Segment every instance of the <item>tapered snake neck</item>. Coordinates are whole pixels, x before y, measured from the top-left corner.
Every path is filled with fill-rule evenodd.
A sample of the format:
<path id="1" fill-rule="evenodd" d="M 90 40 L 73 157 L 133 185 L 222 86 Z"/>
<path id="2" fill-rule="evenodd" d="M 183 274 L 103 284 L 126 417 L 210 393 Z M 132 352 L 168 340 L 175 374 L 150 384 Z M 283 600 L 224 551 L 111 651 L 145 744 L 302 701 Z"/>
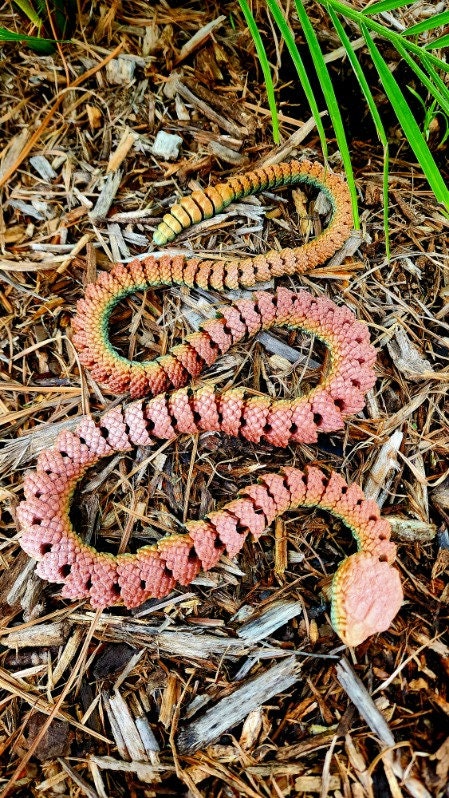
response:
<path id="1" fill-rule="evenodd" d="M 298 442 L 315 443 L 319 434 L 341 430 L 347 417 L 363 409 L 365 393 L 374 385 L 375 350 L 370 343 L 368 329 L 348 308 L 339 306 L 326 297 L 279 288 L 274 295 L 261 291 L 218 309 L 217 315 L 164 356 L 144 363 L 127 360 L 112 347 L 109 337 L 109 319 L 114 306 L 126 295 L 153 286 L 179 284 L 217 289 L 250 286 L 273 277 L 303 272 L 323 262 L 338 249 L 350 233 L 352 218 L 346 183 L 317 164 L 293 162 L 257 170 L 187 197 L 171 208 L 155 234 L 155 243 L 162 245 L 188 226 L 212 215 L 239 198 L 266 188 L 305 182 L 324 190 L 332 205 L 331 221 L 322 235 L 301 247 L 270 252 L 252 259 L 214 261 L 165 256 L 116 266 L 87 288 L 72 325 L 81 363 L 90 369 L 92 377 L 116 393 L 129 392 L 131 396 L 148 398 L 108 411 L 99 423 L 84 417 L 75 432 L 60 433 L 53 448 L 39 455 L 37 469 L 25 475 L 25 499 L 18 508 L 22 548 L 39 561 L 37 571 L 42 577 L 63 584 L 62 595 L 68 598 L 88 598 L 95 608 L 119 604 L 134 608 L 150 597 L 165 597 L 177 583 L 187 585 L 201 569 L 212 568 L 225 550 L 231 557 L 239 552 L 249 532 L 257 539 L 279 514 L 298 507 L 319 507 L 339 517 L 352 530 L 359 550 L 341 563 L 333 579 L 331 615 L 334 628 L 346 644 L 356 645 L 375 632 L 387 630 L 403 598 L 398 572 L 392 565 L 396 553 L 387 521 L 380 518 L 378 505 L 365 499 L 358 485 L 349 486 L 335 471 L 328 475 L 318 468 L 285 468 L 278 474 L 265 474 L 224 507 L 201 520 L 186 522 L 184 534 L 169 536 L 132 554 L 114 555 L 98 552 L 80 539 L 70 522 L 69 511 L 74 489 L 88 468 L 95 466 L 101 458 L 139 446 L 156 446 L 159 439 L 174 439 L 178 434 L 220 431 L 256 443 L 263 441 L 279 447 Z M 275 325 L 302 330 L 321 339 L 328 349 L 327 367 L 316 387 L 289 400 L 276 400 L 235 389 L 219 393 L 208 387 L 184 387 L 233 345 Z"/>

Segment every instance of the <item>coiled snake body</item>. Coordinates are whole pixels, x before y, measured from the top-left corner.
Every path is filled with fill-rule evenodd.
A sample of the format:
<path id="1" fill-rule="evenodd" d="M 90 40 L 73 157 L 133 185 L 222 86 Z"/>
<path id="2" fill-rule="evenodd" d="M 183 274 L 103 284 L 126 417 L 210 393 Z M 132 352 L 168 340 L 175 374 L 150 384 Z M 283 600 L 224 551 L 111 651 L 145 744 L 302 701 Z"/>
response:
<path id="1" fill-rule="evenodd" d="M 337 472 L 326 473 L 315 467 L 285 468 L 277 474 L 266 474 L 222 508 L 198 521 L 187 521 L 185 534 L 170 535 L 131 554 L 113 555 L 99 552 L 82 542 L 69 520 L 70 503 L 77 481 L 103 457 L 141 445 L 154 445 L 157 439 L 215 429 L 257 443 L 263 440 L 275 446 L 286 446 L 291 442 L 316 442 L 318 433 L 342 429 L 346 417 L 363 409 L 365 393 L 374 385 L 374 354 L 366 325 L 356 320 L 352 312 L 326 298 L 280 288 L 274 295 L 261 291 L 220 308 L 215 319 L 210 319 L 166 355 L 144 364 L 121 357 L 109 342 L 109 318 L 116 304 L 125 296 L 152 286 L 179 284 L 217 289 L 247 287 L 276 276 L 299 273 L 315 268 L 335 252 L 349 235 L 352 217 L 346 183 L 317 164 L 296 161 L 254 171 L 185 198 L 170 209 L 154 236 L 157 246 L 173 239 L 181 230 L 213 214 L 240 197 L 275 186 L 305 182 L 321 188 L 331 201 L 332 217 L 327 229 L 302 247 L 269 252 L 251 259 L 219 261 L 188 259 L 182 256 L 138 259 L 126 266 L 119 264 L 88 287 L 72 326 L 81 362 L 90 369 L 93 377 L 117 393 L 128 391 L 132 397 L 154 396 L 107 412 L 98 423 L 84 416 L 74 433 L 64 431 L 58 437 L 54 448 L 39 455 L 37 469 L 24 476 L 25 499 L 18 508 L 22 548 L 38 560 L 37 573 L 51 581 L 63 583 L 62 595 L 72 599 L 87 598 L 97 608 L 121 603 L 133 608 L 149 598 L 166 596 L 176 583 L 189 584 L 201 569 L 213 568 L 224 551 L 233 557 L 241 548 L 249 531 L 258 538 L 278 515 L 298 506 L 323 508 L 346 522 L 357 541 L 358 552 L 342 561 L 332 582 L 331 618 L 335 629 L 345 643 L 356 645 L 375 632 L 387 629 L 399 608 L 403 596 L 398 573 L 392 565 L 396 554 L 388 522 L 381 518 L 376 503 L 366 499 L 357 484 L 349 486 Z M 329 353 L 320 385 L 290 401 L 250 396 L 241 388 L 218 393 L 207 387 L 186 389 L 185 384 L 239 340 L 271 326 L 299 328 L 322 339 Z"/>

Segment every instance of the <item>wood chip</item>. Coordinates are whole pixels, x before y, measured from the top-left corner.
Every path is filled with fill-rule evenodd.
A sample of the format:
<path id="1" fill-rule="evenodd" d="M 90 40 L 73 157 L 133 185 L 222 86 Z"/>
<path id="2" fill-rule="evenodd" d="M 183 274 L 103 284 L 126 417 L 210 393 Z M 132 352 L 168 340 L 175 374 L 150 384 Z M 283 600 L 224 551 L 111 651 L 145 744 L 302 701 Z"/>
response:
<path id="1" fill-rule="evenodd" d="M 394 337 L 387 345 L 388 350 L 396 368 L 409 380 L 416 381 L 432 377 L 433 371 L 429 362 L 422 357 L 410 340 L 406 332 L 402 327 L 398 327 L 395 332 Z"/>
<path id="2" fill-rule="evenodd" d="M 108 82 L 113 85 L 130 85 L 133 81 L 136 65 L 136 61 L 125 56 L 119 56 L 119 57 L 111 60 L 106 66 L 106 74 Z"/>
<path id="3" fill-rule="evenodd" d="M 119 170 L 108 174 L 104 182 L 103 187 L 99 195 L 96 203 L 93 209 L 90 211 L 89 216 L 92 222 L 97 223 L 105 218 L 113 202 L 121 181 L 122 175 L 121 171 Z"/>
<path id="4" fill-rule="evenodd" d="M 68 624 L 62 621 L 45 624 L 40 624 L 23 628 L 12 632 L 2 637 L 2 644 L 9 648 L 15 649 L 60 646 L 64 644 L 67 638 L 69 629 Z"/>
<path id="5" fill-rule="evenodd" d="M 121 165 L 133 146 L 138 137 L 138 135 L 133 131 L 126 127 L 115 151 L 111 152 L 106 170 L 106 174 L 116 171 Z"/>
<path id="6" fill-rule="evenodd" d="M 347 660 L 343 657 L 336 667 L 337 678 L 340 683 L 350 698 L 369 727 L 378 738 L 382 745 L 389 747 L 394 746 L 395 740 L 393 735 L 384 718 L 375 705 L 373 700 L 366 689 L 363 683 L 355 673 Z"/>
<path id="7" fill-rule="evenodd" d="M 125 761 L 121 761 L 112 757 L 94 755 L 90 757 L 90 761 L 96 764 L 100 769 L 133 774 L 141 781 L 149 784 L 160 781 L 160 773 L 166 772 L 170 773 L 176 771 L 174 766 L 162 764 L 158 766 L 151 765 L 144 762 L 135 761 L 129 762 Z"/>
<path id="8" fill-rule="evenodd" d="M 154 156 L 161 158 L 166 161 L 175 160 L 179 157 L 180 148 L 183 143 L 183 139 L 179 136 L 174 134 L 170 134 L 162 130 L 160 130 L 157 134 L 153 145 L 151 151 Z"/>
<path id="9" fill-rule="evenodd" d="M 119 691 L 115 690 L 113 695 L 109 697 L 107 704 L 110 718 L 111 718 L 111 712 L 115 720 L 114 728 L 120 730 L 120 737 L 126 748 L 127 754 L 131 760 L 142 761 L 147 760 L 146 751 L 128 705 Z"/>
<path id="10" fill-rule="evenodd" d="M 314 794 L 317 793 L 322 794 L 323 781 L 321 777 L 315 776 L 301 776 L 295 780 L 295 790 L 299 793 L 310 793 Z M 332 790 L 333 791 L 341 789 L 341 782 L 339 777 L 335 776 L 331 776 L 327 785 L 328 790 Z"/>
<path id="11" fill-rule="evenodd" d="M 57 177 L 57 174 L 45 156 L 41 155 L 30 157 L 30 163 L 37 172 L 44 182 L 50 183 L 53 179 Z"/>
<path id="12" fill-rule="evenodd" d="M 415 519 L 401 518 L 389 515 L 388 520 L 391 525 L 394 535 L 401 540 L 411 542 L 427 542 L 434 539 L 437 533 L 437 529 L 436 525 Z"/>
<path id="13" fill-rule="evenodd" d="M 397 457 L 398 451 L 403 439 L 403 433 L 397 430 L 381 448 L 371 468 L 367 479 L 364 485 L 364 490 L 366 497 L 377 501 L 381 506 L 385 500 L 387 492 L 396 472 L 399 468 Z"/>
<path id="14" fill-rule="evenodd" d="M 226 17 L 225 15 L 220 15 L 219 17 L 206 24 L 195 33 L 193 37 L 183 45 L 178 56 L 175 61 L 175 64 L 179 64 L 187 58 L 208 39 L 213 30 L 219 26 L 225 21 Z"/>
<path id="15" fill-rule="evenodd" d="M 22 131 L 11 138 L 2 154 L 2 159 L 0 165 L 0 180 L 7 174 L 26 145 L 30 136 L 30 132 L 26 127 Z"/>
<path id="16" fill-rule="evenodd" d="M 257 617 L 253 618 L 238 628 L 237 633 L 239 637 L 249 642 L 254 643 L 272 635 L 274 631 L 283 626 L 293 618 L 301 614 L 303 608 L 300 602 L 283 600 L 269 605 L 259 612 Z"/>
<path id="17" fill-rule="evenodd" d="M 225 130 L 232 136 L 239 138 L 248 133 L 230 120 L 224 117 L 218 113 L 203 100 L 198 97 L 181 81 L 178 78 L 175 83 L 175 90 L 189 103 L 199 110 L 208 118 L 217 124 L 220 128 Z"/>
<path id="18" fill-rule="evenodd" d="M 211 140 L 208 144 L 208 150 L 219 159 L 234 166 L 243 167 L 248 164 L 248 156 L 241 154 L 217 141 Z"/>
<path id="19" fill-rule="evenodd" d="M 231 695 L 227 696 L 206 712 L 203 716 L 184 727 L 178 736 L 178 746 L 181 753 L 193 752 L 208 745 L 226 731 L 232 728 L 240 722 L 252 711 L 280 693 L 286 691 L 298 680 L 300 672 L 300 666 L 293 657 L 285 660 L 273 666 L 254 678 L 249 680 L 241 687 L 236 689 Z"/>

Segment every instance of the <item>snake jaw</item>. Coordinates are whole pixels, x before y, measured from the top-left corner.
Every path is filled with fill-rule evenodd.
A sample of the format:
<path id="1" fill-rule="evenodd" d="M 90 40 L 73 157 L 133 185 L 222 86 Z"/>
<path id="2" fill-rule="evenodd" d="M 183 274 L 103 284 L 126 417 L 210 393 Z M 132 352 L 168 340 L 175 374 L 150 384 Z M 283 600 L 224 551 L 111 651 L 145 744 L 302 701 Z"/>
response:
<path id="1" fill-rule="evenodd" d="M 358 552 L 342 562 L 335 574 L 332 585 L 332 595 L 331 616 L 334 629 L 347 646 L 358 646 L 372 635 L 387 630 L 401 606 L 403 593 L 398 570 L 386 561 L 366 552 Z"/>

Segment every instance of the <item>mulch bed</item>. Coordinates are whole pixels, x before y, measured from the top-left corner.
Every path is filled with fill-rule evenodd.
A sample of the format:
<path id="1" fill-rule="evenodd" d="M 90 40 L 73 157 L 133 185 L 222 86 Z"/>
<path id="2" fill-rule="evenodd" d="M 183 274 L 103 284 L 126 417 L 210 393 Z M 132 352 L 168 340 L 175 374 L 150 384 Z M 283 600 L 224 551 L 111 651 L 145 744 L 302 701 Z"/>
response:
<path id="1" fill-rule="evenodd" d="M 116 608 L 96 614 L 87 604 L 60 600 L 57 586 L 41 582 L 20 547 L 14 517 L 24 472 L 61 429 L 73 428 L 81 413 L 101 414 L 119 400 L 81 371 L 70 337 L 76 301 L 99 271 L 152 250 L 151 235 L 168 206 L 186 192 L 262 163 L 297 157 L 320 158 L 319 141 L 305 105 L 286 74 L 279 91 L 282 144 L 274 149 L 264 89 L 253 45 L 237 5 L 181 7 L 134 1 L 85 5 L 72 40 L 52 57 L 38 57 L 23 45 L 6 45 L 0 52 L 0 184 L 3 198 L 0 220 L 0 422 L 3 432 L 0 454 L 1 500 L 0 796 L 121 796 L 185 795 L 198 796 L 446 796 L 449 768 L 449 640 L 447 635 L 449 546 L 448 407 L 448 224 L 397 129 L 390 176 L 391 262 L 386 261 L 382 222 L 382 150 L 361 124 L 351 132 L 363 228 L 336 259 L 302 279 L 277 281 L 287 286 L 300 285 L 348 304 L 369 326 L 378 354 L 376 388 L 368 394 L 366 410 L 350 421 L 343 435 L 322 436 L 318 444 L 278 450 L 208 433 L 105 460 L 103 468 L 86 476 L 77 494 L 71 520 L 101 548 L 116 552 L 125 538 L 130 551 L 223 504 L 264 469 L 320 462 L 359 482 L 393 524 L 405 594 L 404 606 L 389 631 L 347 651 L 331 628 L 325 594 L 337 564 L 353 547 L 346 530 L 323 514 L 300 511 L 282 518 L 260 542 L 248 542 L 237 560 L 222 558 L 218 567 L 163 600 L 150 601 L 134 612 Z M 283 190 L 251 198 L 180 236 L 173 248 L 194 253 L 255 254 L 273 247 L 294 245 L 321 230 L 308 192 Z M 276 330 L 234 349 L 203 377 L 223 389 L 240 385 L 274 396 L 294 397 L 301 380 L 314 384 L 323 352 L 307 337 Z M 126 356 L 147 359 L 164 353 L 224 299 L 213 292 L 176 288 L 129 297 L 114 314 L 113 344 Z M 153 152 L 159 131 L 180 137 L 180 151 L 173 161 Z M 0 14 L 0 25 L 24 27 L 18 13 L 8 6 Z M 334 142 L 330 141 L 332 168 L 342 170 Z M 271 40 L 268 53 L 276 65 L 279 42 Z M 260 8 L 267 46 L 273 34 Z M 341 77 L 346 66 L 338 61 L 334 72 Z"/>

